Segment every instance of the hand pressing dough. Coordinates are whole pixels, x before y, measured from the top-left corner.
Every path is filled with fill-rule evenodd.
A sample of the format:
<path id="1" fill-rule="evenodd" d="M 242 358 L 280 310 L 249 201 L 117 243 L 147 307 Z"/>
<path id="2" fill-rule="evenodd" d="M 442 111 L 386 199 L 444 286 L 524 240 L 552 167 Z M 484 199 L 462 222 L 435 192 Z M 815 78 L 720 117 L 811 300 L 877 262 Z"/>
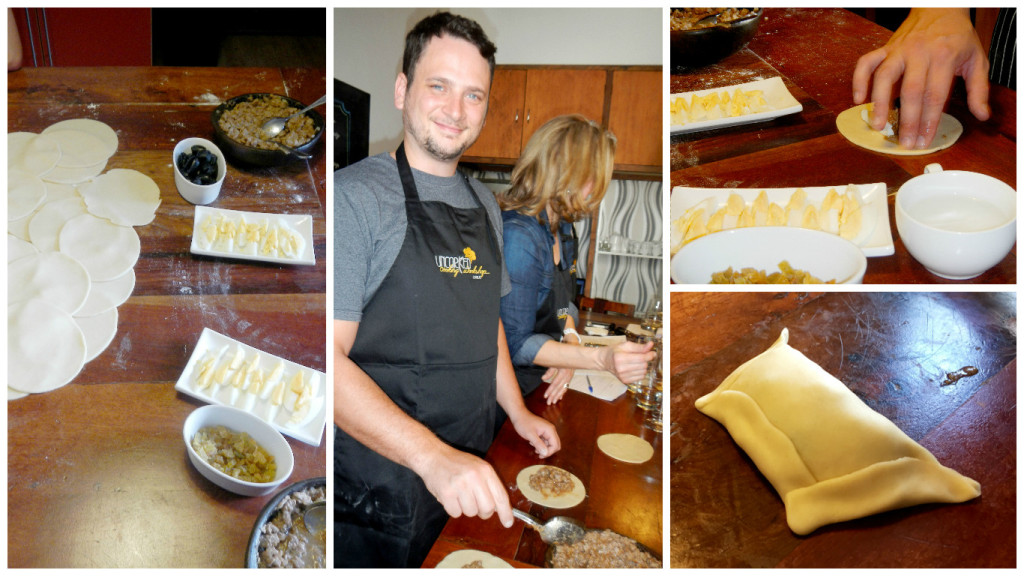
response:
<path id="1" fill-rule="evenodd" d="M 61 230 L 58 242 L 62 252 L 76 259 L 85 266 L 93 280 L 97 282 L 112 280 L 121 276 L 133 268 L 141 253 L 141 248 L 139 236 L 132 227 L 114 224 L 108 220 L 89 214 L 85 214 L 69 220 Z"/>
<path id="2" fill-rule="evenodd" d="M 525 497 L 532 502 L 551 508 L 562 509 L 571 508 L 581 503 L 586 498 L 586 490 L 579 478 L 567 472 L 571 477 L 573 484 L 573 490 L 563 495 L 549 497 L 530 486 L 530 476 L 548 465 L 534 465 L 523 469 L 517 476 L 516 482 L 518 487 Z"/>
<path id="3" fill-rule="evenodd" d="M 963 128 L 959 121 L 947 114 L 942 114 L 935 136 L 929 148 L 923 149 L 907 149 L 886 139 L 882 132 L 874 130 L 863 120 L 862 111 L 867 108 L 870 104 L 863 104 L 846 110 L 838 115 L 836 122 L 838 131 L 851 142 L 856 145 L 869 150 L 886 154 L 908 156 L 929 154 L 952 146 L 963 132 Z"/>
<path id="4" fill-rule="evenodd" d="M 803 536 L 825 525 L 924 503 L 960 503 L 980 496 L 980 484 L 939 463 L 933 455 L 901 431 L 896 425 L 866 405 L 845 385 L 788 344 L 788 330 L 784 329 L 779 338 L 768 350 L 737 368 L 712 392 L 696 400 L 696 409 L 721 423 L 777 491 L 785 504 L 787 521 L 792 531 Z"/>
<path id="5" fill-rule="evenodd" d="M 8 386 L 22 392 L 31 393 L 47 392 L 67 384 L 79 373 L 85 362 L 86 354 L 86 342 L 83 334 L 71 315 L 40 299 L 32 299 L 8 305 Z"/>
<path id="6" fill-rule="evenodd" d="M 478 550 L 468 550 L 458 550 L 449 554 L 435 566 L 439 569 L 457 569 L 474 567 L 476 566 L 468 566 L 475 562 L 479 562 L 481 568 L 514 568 L 511 564 L 494 555 Z"/>
<path id="7" fill-rule="evenodd" d="M 600 450 L 610 457 L 628 463 L 642 463 L 647 461 L 653 456 L 654 450 L 650 443 L 643 439 L 634 435 L 626 434 L 604 434 L 597 439 L 597 444 Z"/>
<path id="8" fill-rule="evenodd" d="M 159 186 L 148 176 L 135 170 L 127 169 L 112 169 L 79 188 L 90 213 L 108 219 L 116 224 L 127 226 L 139 226 L 148 224 L 154 220 L 156 211 L 161 202 Z"/>
<path id="9" fill-rule="evenodd" d="M 84 267 L 73 258 L 59 252 L 43 252 L 18 259 L 8 264 L 8 303 L 11 304 L 35 298 L 41 299 L 69 314 L 75 314 L 86 301 L 91 285 L 90 276 Z"/>

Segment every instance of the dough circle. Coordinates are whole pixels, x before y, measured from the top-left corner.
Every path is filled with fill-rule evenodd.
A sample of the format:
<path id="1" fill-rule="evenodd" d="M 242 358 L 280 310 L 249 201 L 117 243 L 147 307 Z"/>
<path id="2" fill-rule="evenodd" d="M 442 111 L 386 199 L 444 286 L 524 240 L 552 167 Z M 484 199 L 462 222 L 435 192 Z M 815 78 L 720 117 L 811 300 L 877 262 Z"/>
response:
<path id="1" fill-rule="evenodd" d="M 586 490 L 579 478 L 569 472 L 574 486 L 572 491 L 563 495 L 552 497 L 547 497 L 539 491 L 530 487 L 530 477 L 542 468 L 549 467 L 548 465 L 533 465 L 521 470 L 517 476 L 516 481 L 518 487 L 525 497 L 532 502 L 549 508 L 562 509 L 571 508 L 581 503 L 586 498 Z M 558 467 L 549 466 L 553 469 Z"/>
<path id="2" fill-rule="evenodd" d="M 21 392 L 38 393 L 50 391 L 69 383 L 79 373 L 85 362 L 86 354 L 86 343 L 84 335 L 71 315 L 40 299 L 32 299 L 8 305 L 8 386 Z"/>
<path id="3" fill-rule="evenodd" d="M 85 266 L 94 282 L 101 282 L 116 279 L 133 268 L 141 253 L 141 243 L 138 235 L 132 227 L 118 225 L 89 213 L 75 217 L 67 222 L 61 230 L 58 242 L 61 252 L 73 257 Z"/>
<path id="4" fill-rule="evenodd" d="M 654 454 L 653 446 L 648 442 L 640 437 L 628 434 L 613 433 L 600 436 L 597 440 L 598 448 L 611 458 L 625 462 L 638 464 L 648 461 Z"/>
<path id="5" fill-rule="evenodd" d="M 103 313 L 126 302 L 134 290 L 136 283 L 136 276 L 133 268 L 126 273 L 116 279 L 100 282 L 93 282 L 88 296 L 85 302 L 75 314 L 76 317 L 87 317 Z"/>
<path id="6" fill-rule="evenodd" d="M 22 170 L 38 176 L 45 174 L 54 168 L 61 157 L 60 147 L 57 141 L 49 137 L 27 132 L 8 133 L 8 169 L 13 170 Z"/>
<path id="7" fill-rule="evenodd" d="M 106 167 L 107 161 L 105 160 L 96 164 L 83 167 L 64 167 L 59 164 L 43 176 L 44 181 L 61 184 L 79 184 L 87 181 L 101 174 Z"/>
<path id="8" fill-rule="evenodd" d="M 30 242 L 26 241 L 11 234 L 8 234 L 7 253 L 8 263 L 27 256 L 38 254 L 39 250 Z"/>
<path id="9" fill-rule="evenodd" d="M 904 148 L 888 140 L 878 131 L 871 128 L 862 118 L 862 111 L 870 104 L 863 104 L 844 111 L 837 116 L 836 123 L 838 131 L 852 143 L 863 148 L 876 152 L 893 155 L 912 156 L 929 154 L 952 146 L 963 132 L 963 125 L 957 120 L 948 114 L 942 114 L 935 136 L 930 147 L 925 149 L 910 149 Z"/>
<path id="10" fill-rule="evenodd" d="M 112 169 L 80 188 L 80 193 L 91 213 L 110 220 L 116 224 L 127 226 L 139 226 L 149 224 L 155 217 L 155 213 L 160 203 L 160 191 L 158 185 L 148 176 L 135 170 L 127 169 Z"/>
<path id="11" fill-rule="evenodd" d="M 8 264 L 8 304 L 15 303 L 32 299 L 41 299 L 69 314 L 74 314 L 86 302 L 91 286 L 90 277 L 86 269 L 75 259 L 60 252 L 42 252 L 13 261 Z"/>
<path id="12" fill-rule="evenodd" d="M 66 223 L 75 217 L 87 213 L 87 209 L 82 200 L 76 197 L 55 201 L 48 201 L 31 217 L 28 228 L 30 241 L 41 251 L 59 251 L 58 241 L 60 232 Z"/>
<path id="13" fill-rule="evenodd" d="M 113 155 L 117 151 L 119 142 L 116 132 L 108 125 L 102 122 L 88 118 L 76 118 L 62 121 L 52 124 L 43 130 L 41 134 L 47 134 L 51 132 L 63 130 L 75 130 L 88 133 L 97 138 L 102 142 L 106 150 L 108 157 Z"/>
<path id="14" fill-rule="evenodd" d="M 85 362 L 90 362 L 101 354 L 110 344 L 116 335 L 118 324 L 118 311 L 116 307 L 96 315 L 85 317 L 73 316 L 75 321 L 83 333 L 86 343 L 87 352 Z"/>
<path id="15" fill-rule="evenodd" d="M 8 191 L 7 202 L 8 220 L 19 220 L 32 214 L 46 199 L 47 190 L 44 182 L 38 176 L 19 170 L 9 170 L 7 175 L 8 179 L 7 187 Z"/>
<path id="16" fill-rule="evenodd" d="M 59 143 L 62 155 L 56 166 L 67 168 L 81 168 L 95 165 L 101 162 L 105 163 L 111 156 L 108 146 L 98 137 L 85 131 L 70 129 L 61 129 L 44 132 Z"/>
<path id="17" fill-rule="evenodd" d="M 439 569 L 458 569 L 463 568 L 476 561 L 480 561 L 483 568 L 514 568 L 511 564 L 500 558 L 484 551 L 469 549 L 457 550 L 449 554 L 435 566 Z"/>

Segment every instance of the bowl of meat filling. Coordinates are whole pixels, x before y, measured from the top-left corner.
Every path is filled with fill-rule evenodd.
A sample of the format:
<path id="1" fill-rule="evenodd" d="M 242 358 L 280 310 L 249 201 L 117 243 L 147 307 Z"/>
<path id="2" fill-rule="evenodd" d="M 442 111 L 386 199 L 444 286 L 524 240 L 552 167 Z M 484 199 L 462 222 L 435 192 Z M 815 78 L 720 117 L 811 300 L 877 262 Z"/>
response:
<path id="1" fill-rule="evenodd" d="M 303 516 L 307 508 L 326 500 L 326 477 L 316 477 L 297 482 L 285 488 L 268 502 L 257 518 L 247 546 L 245 564 L 246 568 L 326 568 L 326 529 L 311 530 L 306 526 Z"/>
<path id="2" fill-rule="evenodd" d="M 313 109 L 289 120 L 284 130 L 271 139 L 265 138 L 261 130 L 262 125 L 271 118 L 286 118 L 306 107 L 303 103 L 285 96 L 266 93 L 248 93 L 229 99 L 216 108 L 212 114 L 212 120 L 216 142 L 228 157 L 240 163 L 258 166 L 274 166 L 301 159 L 307 159 L 323 133 L 325 125 L 323 117 Z"/>
<path id="3" fill-rule="evenodd" d="M 715 63 L 742 49 L 755 35 L 763 15 L 763 8 L 672 8 L 670 16 L 670 60 L 673 68 L 697 68 Z"/>

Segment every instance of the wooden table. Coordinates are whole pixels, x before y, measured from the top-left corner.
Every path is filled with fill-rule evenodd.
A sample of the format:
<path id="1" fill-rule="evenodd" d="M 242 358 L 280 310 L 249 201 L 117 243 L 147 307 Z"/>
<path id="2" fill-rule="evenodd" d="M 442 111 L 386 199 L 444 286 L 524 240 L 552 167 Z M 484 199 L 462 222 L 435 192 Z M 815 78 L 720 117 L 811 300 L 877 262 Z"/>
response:
<path id="1" fill-rule="evenodd" d="M 757 293 L 674 293 L 671 297 L 671 435 L 670 510 L 672 567 L 918 567 L 1016 567 L 1016 293 L 1011 292 L 939 293 Z M 694 409 L 696 399 L 716 388 L 736 367 L 765 350 L 785 327 L 789 327 L 789 344 L 814 361 L 930 451 L 944 464 L 981 483 L 983 496 L 962 504 L 918 506 L 827 526 L 803 537 L 792 534 L 786 523 L 784 505 L 775 491 L 720 424 Z M 975 365 L 980 373 L 943 386 L 946 373 Z"/>
<path id="2" fill-rule="evenodd" d="M 327 162 L 322 139 L 312 160 L 277 168 L 247 168 L 231 164 L 219 198 L 211 206 L 254 211 L 313 215 L 316 266 L 284 266 L 192 256 L 189 251 L 194 208 L 178 194 L 173 181 L 171 150 L 176 142 L 192 135 L 212 139 L 211 113 L 216 104 L 240 93 L 272 91 L 309 103 L 325 93 L 325 70 L 226 68 L 147 68 L 26 68 L 8 75 L 8 130 L 37 132 L 60 120 L 84 116 L 105 122 L 117 132 L 121 144 L 106 168 L 131 168 L 149 175 L 160 187 L 162 200 L 154 223 L 138 228 L 142 249 L 134 294 L 119 309 L 119 328 L 113 343 L 66 387 L 8 403 L 8 562 L 10 567 L 243 567 L 247 540 L 258 513 L 272 496 L 246 498 L 226 492 L 199 475 L 188 461 L 181 433 L 185 417 L 201 403 L 173 390 L 204 326 L 270 353 L 321 371 L 326 369 L 326 252 L 325 219 Z M 325 475 L 327 444 L 316 447 L 289 438 L 296 464 L 289 482 Z"/>
<path id="3" fill-rule="evenodd" d="M 927 164 L 939 163 L 946 169 L 975 171 L 990 175 L 1016 188 L 1016 92 L 997 85 L 991 88 L 992 119 L 980 123 L 968 111 L 961 81 L 947 110 L 964 125 L 964 134 L 950 149 L 926 155 L 900 157 L 871 152 L 853 145 L 836 131 L 835 116 L 854 105 L 852 99 L 852 77 L 858 56 L 883 45 L 892 33 L 844 9 L 766 9 L 759 30 L 746 48 L 712 66 L 692 70 L 672 69 L 670 92 L 675 93 L 730 85 L 780 75 L 790 92 L 803 106 L 802 112 L 771 121 L 712 131 L 672 136 L 670 144 L 671 186 L 726 188 L 785 188 L 885 182 L 889 196 L 889 224 L 896 248 L 893 256 L 869 258 L 864 283 L 902 284 L 919 283 L 959 283 L 933 275 L 911 257 L 899 238 L 895 225 L 894 194 L 904 182 L 921 173 Z M 1016 284 L 1016 246 L 999 264 L 969 283 Z"/>
<path id="4" fill-rule="evenodd" d="M 663 445 L 662 434 L 643 426 L 643 410 L 638 409 L 628 392 L 611 403 L 570 390 L 558 404 L 547 406 L 544 402 L 542 386 L 527 398 L 527 408 L 556 425 L 563 448 L 552 457 L 541 461 L 506 421 L 486 456 L 506 485 L 512 506 L 527 512 L 544 521 L 558 515 L 572 516 L 589 528 L 609 529 L 634 539 L 661 555 L 662 551 L 662 463 Z M 451 552 L 461 549 L 475 549 L 491 553 L 518 567 L 544 566 L 547 547 L 535 532 L 518 519 L 512 528 L 505 529 L 495 517 L 485 520 L 463 517 L 449 520 L 424 563 L 424 567 L 433 567 Z M 550 509 L 532 503 L 516 488 L 516 474 L 525 467 L 542 463 L 563 468 L 579 477 L 587 489 L 587 497 L 579 506 L 565 510 Z M 654 446 L 654 456 L 644 464 L 630 464 L 611 459 L 596 447 L 596 438 L 607 433 L 625 433 L 640 436 Z"/>

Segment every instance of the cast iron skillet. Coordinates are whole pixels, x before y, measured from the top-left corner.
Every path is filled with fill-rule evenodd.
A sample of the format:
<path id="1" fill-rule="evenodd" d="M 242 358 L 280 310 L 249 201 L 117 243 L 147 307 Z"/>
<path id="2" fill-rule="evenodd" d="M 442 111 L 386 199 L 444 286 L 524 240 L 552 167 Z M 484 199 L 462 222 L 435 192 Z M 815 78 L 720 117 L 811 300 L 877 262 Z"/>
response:
<path id="1" fill-rule="evenodd" d="M 285 497 L 295 492 L 301 491 L 311 487 L 326 487 L 326 477 L 314 477 L 291 484 L 277 494 L 264 506 L 256 520 L 246 549 L 245 568 L 257 568 L 259 556 L 259 540 L 261 527 L 269 521 L 275 510 Z"/>
<path id="2" fill-rule="evenodd" d="M 549 568 L 553 568 L 553 560 L 557 545 L 550 545 L 546 551 L 545 560 L 545 566 Z M 640 542 L 633 540 L 638 549 L 661 561 L 661 554 L 654 551 Z M 605 531 L 602 529 L 586 529 L 586 533 Z"/>
<path id="3" fill-rule="evenodd" d="M 679 68 L 696 68 L 712 64 L 736 52 L 746 45 L 755 34 L 763 15 L 763 8 L 757 8 L 752 15 L 737 21 L 699 29 L 678 31 L 670 29 L 670 60 L 673 70 Z"/>
<path id="4" fill-rule="evenodd" d="M 234 97 L 224 102 L 214 110 L 211 117 L 213 125 L 216 144 L 220 147 L 227 156 L 239 163 L 260 166 L 272 166 L 281 165 L 299 159 L 298 157 L 279 149 L 263 149 L 247 145 L 232 139 L 221 129 L 219 122 L 221 115 L 241 102 L 253 100 L 272 95 L 264 93 L 250 93 Z M 325 122 L 322 116 L 313 109 L 305 113 L 312 119 L 317 131 L 311 140 L 295 148 L 298 152 L 309 154 L 324 132 Z M 298 110 L 304 108 L 305 104 L 291 98 L 276 94 Z"/>

